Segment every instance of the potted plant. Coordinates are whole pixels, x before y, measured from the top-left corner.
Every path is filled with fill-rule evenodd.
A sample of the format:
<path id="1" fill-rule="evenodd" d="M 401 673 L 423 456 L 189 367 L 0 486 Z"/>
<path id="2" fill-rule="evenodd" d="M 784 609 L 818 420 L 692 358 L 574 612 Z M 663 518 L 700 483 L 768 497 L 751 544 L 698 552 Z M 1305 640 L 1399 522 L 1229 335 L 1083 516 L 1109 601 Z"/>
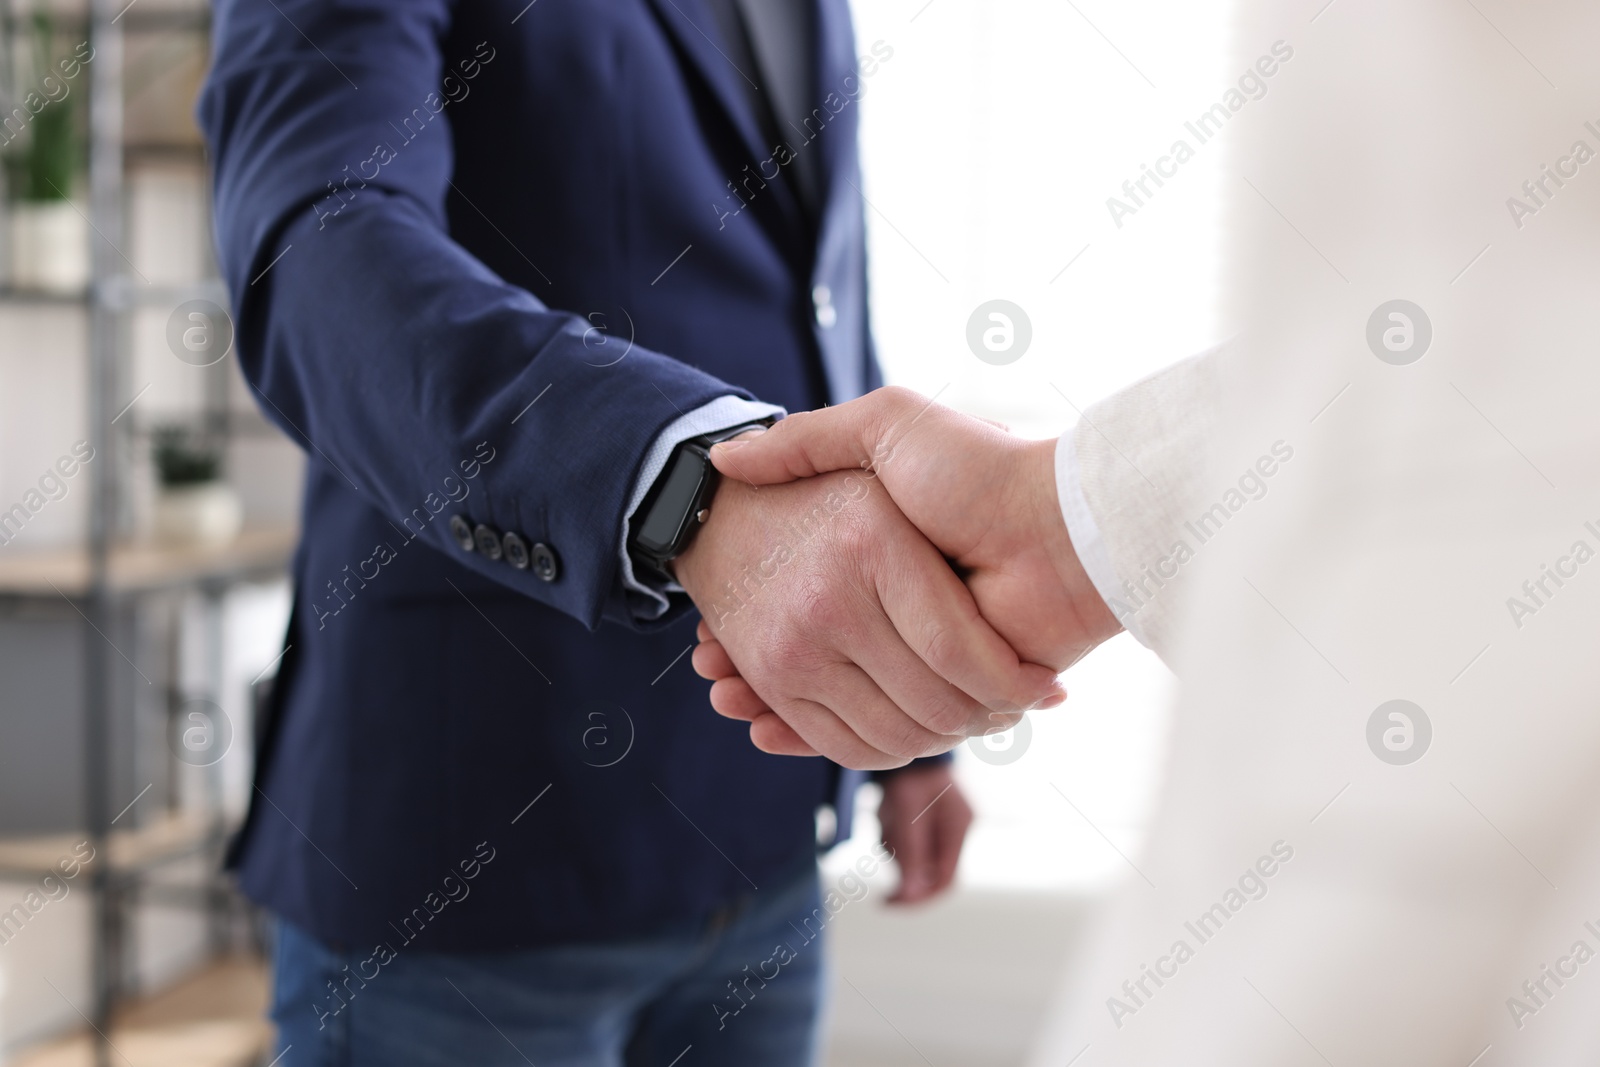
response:
<path id="1" fill-rule="evenodd" d="M 184 426 L 165 426 L 154 431 L 152 452 L 159 488 L 154 507 L 154 524 L 157 540 L 170 545 L 221 545 L 234 539 L 242 526 L 242 505 L 237 493 L 221 476 L 223 448 Z"/>
<path id="2" fill-rule="evenodd" d="M 27 126 L 16 139 L 23 146 L 7 158 L 12 193 L 10 277 L 15 288 L 65 294 L 82 293 L 89 281 L 88 220 L 69 198 L 82 162 L 83 147 L 78 128 L 78 102 L 63 71 L 51 66 L 56 44 L 53 23 L 43 7 L 33 17 L 33 63 L 36 85 L 21 94 L 8 114 L 28 116 Z"/>

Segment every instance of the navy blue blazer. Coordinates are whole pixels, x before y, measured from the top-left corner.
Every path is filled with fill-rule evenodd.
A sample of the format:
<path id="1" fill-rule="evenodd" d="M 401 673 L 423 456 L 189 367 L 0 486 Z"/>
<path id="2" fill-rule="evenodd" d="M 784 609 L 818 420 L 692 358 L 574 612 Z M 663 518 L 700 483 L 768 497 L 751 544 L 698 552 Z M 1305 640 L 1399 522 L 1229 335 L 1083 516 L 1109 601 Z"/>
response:
<path id="1" fill-rule="evenodd" d="M 825 201 L 810 222 L 761 136 L 738 72 L 711 41 L 715 25 L 702 0 L 217 0 L 214 65 L 199 106 L 214 165 L 218 250 L 236 311 L 239 360 L 265 414 L 308 451 L 308 471 L 289 645 L 260 747 L 253 807 L 233 852 L 246 893 L 329 942 L 475 950 L 627 936 L 700 914 L 808 864 L 816 848 L 814 810 L 856 782 L 826 761 L 769 757 L 751 748 L 744 725 L 716 717 L 687 661 L 695 617 L 683 596 L 661 622 L 640 626 L 626 609 L 617 561 L 626 501 L 649 443 L 678 415 L 730 392 L 799 410 L 851 398 L 879 383 L 867 327 L 862 203 L 858 194 L 857 97 L 891 47 L 857 49 L 844 0 L 819 0 L 818 109 L 786 147 L 819 153 Z"/>

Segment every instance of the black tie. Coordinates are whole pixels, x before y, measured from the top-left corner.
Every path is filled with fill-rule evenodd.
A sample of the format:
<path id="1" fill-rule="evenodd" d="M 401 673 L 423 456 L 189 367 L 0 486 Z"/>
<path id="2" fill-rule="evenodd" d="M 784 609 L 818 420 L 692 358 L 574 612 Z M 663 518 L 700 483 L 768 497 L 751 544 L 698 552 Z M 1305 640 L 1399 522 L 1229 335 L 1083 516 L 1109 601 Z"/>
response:
<path id="1" fill-rule="evenodd" d="M 816 26 L 815 0 L 707 0 L 716 18 L 731 61 L 746 75 L 747 94 L 764 135 L 774 148 L 782 142 L 796 153 L 784 171 L 808 216 L 814 218 L 820 197 L 819 168 L 814 138 L 823 127 L 812 111 L 828 115 L 815 98 Z"/>

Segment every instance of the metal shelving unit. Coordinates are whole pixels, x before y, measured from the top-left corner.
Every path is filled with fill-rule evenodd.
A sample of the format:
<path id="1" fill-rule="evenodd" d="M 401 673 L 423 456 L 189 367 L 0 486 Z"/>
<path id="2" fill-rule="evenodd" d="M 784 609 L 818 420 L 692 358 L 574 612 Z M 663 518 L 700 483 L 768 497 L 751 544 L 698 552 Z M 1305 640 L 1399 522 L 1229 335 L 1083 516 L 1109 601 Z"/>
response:
<path id="1" fill-rule="evenodd" d="M 0 606 L 67 601 L 82 618 L 84 826 L 71 840 L 87 839 L 97 858 L 82 872 L 93 902 L 92 1003 L 82 1008 L 95 1032 L 95 1063 L 107 1067 L 113 1061 L 108 1039 L 114 1012 L 124 992 L 126 917 L 130 903 L 142 899 L 208 908 L 214 917 L 239 903 L 219 871 L 222 849 L 230 830 L 220 811 L 220 780 L 212 773 L 204 812 L 169 812 L 134 829 L 113 829 L 113 799 L 114 718 L 127 703 L 119 691 L 122 652 L 111 643 L 134 607 L 157 595 L 198 594 L 207 619 L 208 698 L 221 702 L 222 597 L 235 584 L 283 575 L 296 538 L 292 529 L 248 530 L 233 544 L 219 549 L 182 549 L 128 544 L 126 492 L 131 450 L 142 439 L 132 420 L 113 424 L 126 394 L 125 369 L 131 348 L 131 317 L 136 308 L 204 298 L 226 307 L 225 290 L 214 277 L 178 288 L 139 284 L 125 259 L 128 153 L 204 159 L 197 147 L 180 145 L 129 146 L 125 141 L 125 64 L 127 35 L 151 31 L 207 32 L 210 8 L 161 6 L 162 0 L 88 0 L 86 10 L 51 13 L 56 26 L 81 27 L 95 54 L 88 65 L 88 212 L 92 247 L 90 283 L 82 294 L 52 295 L 0 288 L 0 304 L 80 307 L 87 318 L 88 439 L 98 461 L 88 465 L 89 519 L 86 547 L 9 556 L 0 561 Z M 61 835 L 0 841 L 0 874 L 39 876 L 64 852 Z M 151 873 L 195 854 L 207 857 L 219 874 L 201 887 L 151 884 Z M 211 378 L 203 419 L 225 435 L 232 430 L 225 376 Z M 29 31 L 17 0 L 4 0 L 0 36 L 9 48 L 14 34 Z M 169 719 L 183 693 L 166 694 Z"/>

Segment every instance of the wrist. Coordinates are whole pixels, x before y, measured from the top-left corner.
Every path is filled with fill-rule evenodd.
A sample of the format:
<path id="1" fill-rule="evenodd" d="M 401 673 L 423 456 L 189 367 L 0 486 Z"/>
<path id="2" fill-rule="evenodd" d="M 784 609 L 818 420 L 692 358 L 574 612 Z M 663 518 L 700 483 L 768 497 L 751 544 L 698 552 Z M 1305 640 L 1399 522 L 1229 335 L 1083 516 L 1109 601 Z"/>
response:
<path id="1" fill-rule="evenodd" d="M 719 479 L 708 502 L 707 514 L 692 540 L 668 565 L 674 578 L 692 600 L 699 604 L 708 581 L 707 574 L 711 560 L 717 555 L 717 540 L 729 524 L 730 512 L 736 508 L 741 489 L 749 489 L 730 479 Z"/>
<path id="2" fill-rule="evenodd" d="M 1060 499 L 1056 475 L 1057 439 L 1027 443 L 1022 465 L 1036 543 L 1044 548 L 1063 591 L 1072 597 L 1086 631 L 1104 640 L 1123 629 L 1084 568 L 1072 541 Z"/>
<path id="3" fill-rule="evenodd" d="M 720 440 L 739 440 L 761 432 L 763 426 L 691 438 L 678 444 L 640 509 L 644 514 L 641 527 L 630 546 L 636 566 L 647 566 L 687 589 L 679 575 L 679 562 L 691 551 L 710 515 L 724 482 L 707 455 L 710 445 Z"/>

